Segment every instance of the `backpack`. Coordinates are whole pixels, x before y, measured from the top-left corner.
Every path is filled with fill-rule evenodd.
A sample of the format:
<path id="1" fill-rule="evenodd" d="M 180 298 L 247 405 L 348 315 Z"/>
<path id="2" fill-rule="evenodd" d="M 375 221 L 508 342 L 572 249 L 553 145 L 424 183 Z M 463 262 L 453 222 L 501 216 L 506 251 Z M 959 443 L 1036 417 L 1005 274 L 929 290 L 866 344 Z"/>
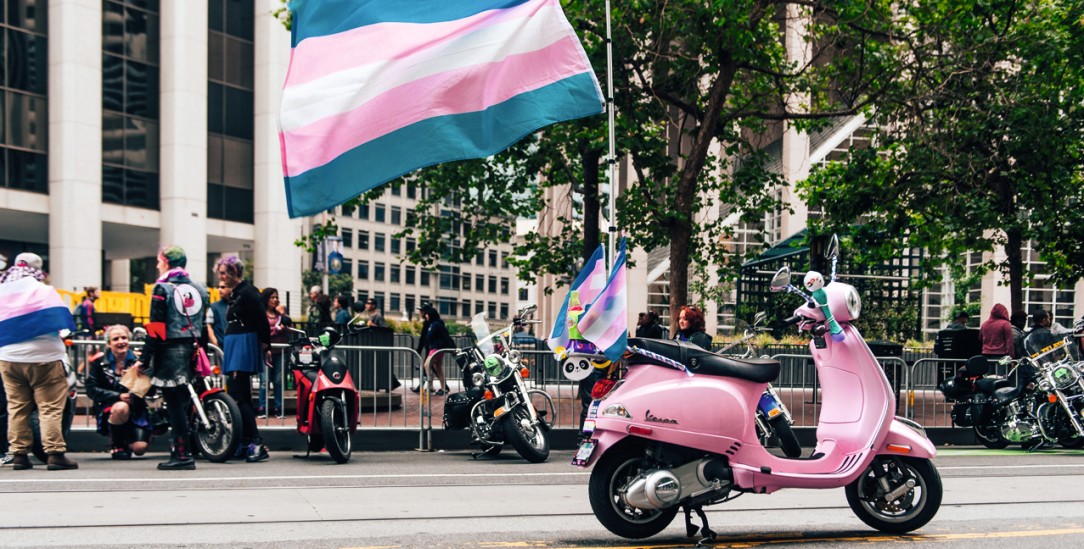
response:
<path id="1" fill-rule="evenodd" d="M 78 329 L 86 329 L 90 328 L 86 324 L 84 320 L 86 313 L 85 303 L 81 303 L 75 307 L 72 314 Z"/>

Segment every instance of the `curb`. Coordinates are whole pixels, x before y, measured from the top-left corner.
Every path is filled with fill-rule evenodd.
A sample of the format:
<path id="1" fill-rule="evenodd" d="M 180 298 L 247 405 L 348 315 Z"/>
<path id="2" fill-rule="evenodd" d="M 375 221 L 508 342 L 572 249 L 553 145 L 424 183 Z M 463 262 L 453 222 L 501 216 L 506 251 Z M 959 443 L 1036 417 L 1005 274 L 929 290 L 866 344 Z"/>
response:
<path id="1" fill-rule="evenodd" d="M 419 450 L 420 446 L 419 429 L 393 428 L 361 428 L 353 437 L 354 450 L 362 452 Z M 260 433 L 264 442 L 271 450 L 302 452 L 306 451 L 306 439 L 292 428 L 280 427 L 260 427 Z M 107 451 L 109 440 L 91 428 L 73 428 L 67 438 L 68 452 L 86 452 Z M 936 446 L 973 446 L 978 444 L 972 430 L 960 428 L 926 428 L 927 435 Z M 457 451 L 474 449 L 467 431 L 446 431 L 435 427 L 432 432 L 431 451 Z M 572 429 L 554 429 L 548 434 L 551 450 L 574 450 L 578 445 L 579 431 Z M 815 427 L 795 427 L 794 431 L 803 447 L 809 448 L 815 445 Z M 151 451 L 168 452 L 168 437 L 162 436 L 152 440 Z"/>

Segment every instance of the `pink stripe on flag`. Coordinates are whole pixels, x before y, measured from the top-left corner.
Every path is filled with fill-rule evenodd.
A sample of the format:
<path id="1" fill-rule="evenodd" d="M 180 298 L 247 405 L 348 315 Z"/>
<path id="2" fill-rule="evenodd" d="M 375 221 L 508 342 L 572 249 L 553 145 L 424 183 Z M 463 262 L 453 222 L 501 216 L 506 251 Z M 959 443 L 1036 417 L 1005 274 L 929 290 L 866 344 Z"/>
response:
<path id="1" fill-rule="evenodd" d="M 403 58 L 424 50 L 436 48 L 443 44 L 490 26 L 515 19 L 527 19 L 548 8 L 548 1 L 526 3 L 508 9 L 487 11 L 459 20 L 435 23 L 383 23 L 361 27 L 336 34 L 305 39 L 294 48 L 293 54 L 306 62 L 293 67 L 287 80 L 289 85 L 303 84 L 333 73 L 377 62 Z"/>
<path id="2" fill-rule="evenodd" d="M 509 57 L 499 62 L 480 65 L 427 77 L 390 90 L 352 111 L 327 118 L 281 135 L 282 145 L 291 151 L 289 165 L 284 161 L 287 176 L 294 176 L 328 163 L 344 153 L 372 140 L 425 119 L 441 116 L 480 111 L 516 96 L 590 70 L 583 63 L 575 36 L 569 36 L 539 51 Z"/>
<path id="3" fill-rule="evenodd" d="M 0 321 L 9 319 L 52 307 L 60 307 L 67 308 L 63 301 L 53 288 L 48 286 L 34 285 L 29 293 L 25 291 L 5 293 L 0 300 Z"/>

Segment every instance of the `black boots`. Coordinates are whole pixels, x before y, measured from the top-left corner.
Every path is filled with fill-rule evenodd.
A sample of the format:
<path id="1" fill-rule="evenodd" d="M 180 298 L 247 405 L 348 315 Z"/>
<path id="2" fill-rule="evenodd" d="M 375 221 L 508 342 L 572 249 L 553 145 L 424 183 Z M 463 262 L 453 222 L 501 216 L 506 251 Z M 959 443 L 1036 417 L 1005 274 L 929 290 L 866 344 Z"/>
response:
<path id="1" fill-rule="evenodd" d="M 78 463 L 66 457 L 64 452 L 49 454 L 47 458 L 47 470 L 65 470 L 78 469 Z"/>
<path id="2" fill-rule="evenodd" d="M 111 458 L 117 460 L 126 460 L 131 458 L 131 453 L 128 442 L 130 429 L 127 424 L 123 425 L 118 425 L 110 424 L 109 428 L 111 439 Z"/>
<path id="3" fill-rule="evenodd" d="M 171 458 L 168 462 L 160 463 L 156 466 L 160 470 L 195 470 L 195 462 L 188 448 L 188 444 L 184 437 L 174 437 L 170 451 Z"/>

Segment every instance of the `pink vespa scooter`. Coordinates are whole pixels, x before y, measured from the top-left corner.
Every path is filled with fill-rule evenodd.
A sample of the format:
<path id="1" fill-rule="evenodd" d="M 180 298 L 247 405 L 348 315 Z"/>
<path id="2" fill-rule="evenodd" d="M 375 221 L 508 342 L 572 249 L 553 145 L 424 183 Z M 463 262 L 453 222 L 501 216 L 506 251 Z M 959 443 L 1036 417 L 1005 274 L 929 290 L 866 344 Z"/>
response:
<path id="1" fill-rule="evenodd" d="M 920 425 L 893 415 L 897 401 L 883 372 L 859 332 L 850 323 L 860 315 L 861 301 L 855 288 L 834 280 L 838 241 L 834 236 L 827 250 L 832 262 L 831 282 L 824 284 L 818 272 L 807 273 L 805 281 L 812 298 L 790 284 L 790 270 L 785 266 L 772 279 L 772 290 L 800 294 L 806 302 L 786 321 L 812 333 L 810 348 L 819 376 L 822 403 L 817 430 L 817 445 L 808 457 L 792 459 L 770 454 L 759 442 L 753 417 L 767 383 L 776 379 L 781 368 L 778 361 L 766 359 L 741 360 L 724 357 L 678 341 L 630 339 L 625 379 L 599 381 L 573 465 L 593 468 L 589 483 L 589 498 L 596 517 L 611 533 L 639 540 L 663 531 L 683 507 L 689 537 L 700 531 L 704 541 L 714 540 L 702 506 L 725 502 L 744 493 L 769 494 L 782 488 L 844 488 L 851 510 L 866 524 L 883 532 L 904 533 L 923 527 L 938 511 L 942 497 L 941 478 L 930 460 L 937 453 Z M 696 512 L 703 524 L 698 528 L 691 523 L 691 512 Z"/>

